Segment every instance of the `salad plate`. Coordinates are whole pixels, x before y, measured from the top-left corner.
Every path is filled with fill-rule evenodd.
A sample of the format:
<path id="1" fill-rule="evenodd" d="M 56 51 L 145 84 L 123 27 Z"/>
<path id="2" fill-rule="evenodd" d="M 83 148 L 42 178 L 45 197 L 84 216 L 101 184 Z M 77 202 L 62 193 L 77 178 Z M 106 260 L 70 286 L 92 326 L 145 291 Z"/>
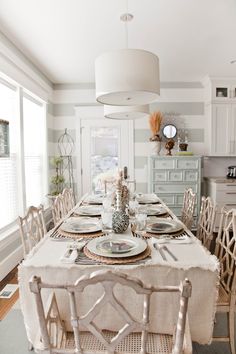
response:
<path id="1" fill-rule="evenodd" d="M 101 206 L 91 205 L 84 205 L 79 207 L 74 210 L 74 214 L 85 216 L 100 216 L 101 214 L 102 208 Z"/>
<path id="2" fill-rule="evenodd" d="M 97 194 L 99 195 L 93 194 L 95 195 L 89 195 L 84 201 L 89 204 L 93 204 L 98 205 L 102 204 L 104 199 L 104 195 L 102 194 Z"/>
<path id="3" fill-rule="evenodd" d="M 175 220 L 167 219 L 163 218 L 159 218 L 156 222 L 148 224 L 146 230 L 148 232 L 158 234 L 169 234 L 178 232 L 182 230 L 183 230 L 183 224 Z"/>
<path id="4" fill-rule="evenodd" d="M 137 255 L 143 252 L 147 247 L 147 243 L 143 240 L 138 238 L 128 237 L 112 237 L 103 236 L 98 238 L 91 240 L 87 245 L 88 250 L 93 253 L 100 256 L 113 258 L 114 257 L 119 258 L 133 256 Z"/>
<path id="5" fill-rule="evenodd" d="M 63 223 L 60 227 L 60 229 L 66 232 L 73 233 L 82 233 L 80 234 L 87 233 L 91 233 L 96 232 L 101 230 L 101 227 L 99 219 L 95 219 L 78 217 L 71 217 L 66 220 Z"/>
<path id="6" fill-rule="evenodd" d="M 160 203 L 160 202 L 158 198 L 155 194 L 141 194 L 136 197 L 138 198 L 136 198 L 139 204 L 145 204 Z"/>
<path id="7" fill-rule="evenodd" d="M 166 214 L 167 212 L 167 211 L 163 206 L 147 205 L 148 206 L 143 207 L 145 206 L 139 208 L 139 210 L 140 210 L 146 213 L 148 217 L 149 216 L 161 216 Z"/>

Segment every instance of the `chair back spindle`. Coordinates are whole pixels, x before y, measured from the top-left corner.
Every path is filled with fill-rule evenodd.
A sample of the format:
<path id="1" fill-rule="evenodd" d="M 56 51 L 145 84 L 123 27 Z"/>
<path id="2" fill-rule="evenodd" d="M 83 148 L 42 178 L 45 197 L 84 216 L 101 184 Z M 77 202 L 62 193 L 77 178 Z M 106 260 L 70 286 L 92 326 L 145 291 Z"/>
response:
<path id="1" fill-rule="evenodd" d="M 23 248 L 24 257 L 24 259 L 27 255 L 38 242 L 43 238 L 47 231 L 46 228 L 44 217 L 44 209 L 42 205 L 38 206 L 40 207 L 31 206 L 29 207 L 25 216 L 23 217 L 18 216 L 18 222 L 21 239 Z"/>

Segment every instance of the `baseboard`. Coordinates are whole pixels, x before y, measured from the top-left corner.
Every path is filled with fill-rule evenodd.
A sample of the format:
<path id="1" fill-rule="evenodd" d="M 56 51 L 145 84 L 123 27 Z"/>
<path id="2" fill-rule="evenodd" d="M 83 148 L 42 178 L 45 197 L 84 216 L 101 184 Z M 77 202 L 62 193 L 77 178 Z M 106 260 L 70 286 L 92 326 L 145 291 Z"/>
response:
<path id="1" fill-rule="evenodd" d="M 18 265 L 23 258 L 23 250 L 21 245 L 15 250 L 7 257 L 0 263 L 0 281 L 5 278 L 7 274 L 9 274 L 10 271 Z"/>

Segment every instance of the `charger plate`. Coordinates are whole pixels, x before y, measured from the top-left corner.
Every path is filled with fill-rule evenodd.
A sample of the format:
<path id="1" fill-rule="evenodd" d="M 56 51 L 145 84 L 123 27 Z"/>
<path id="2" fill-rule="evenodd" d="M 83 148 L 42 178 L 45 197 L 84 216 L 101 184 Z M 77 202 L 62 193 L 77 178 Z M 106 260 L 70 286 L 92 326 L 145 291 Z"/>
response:
<path id="1" fill-rule="evenodd" d="M 76 234 L 91 233 L 96 232 L 101 230 L 101 224 L 99 219 L 92 218 L 86 217 L 70 217 L 64 221 L 60 227 L 60 230 L 64 231 L 64 232 Z"/>
<path id="2" fill-rule="evenodd" d="M 157 234 L 169 234 L 179 232 L 183 230 L 183 226 L 182 223 L 178 222 L 178 221 L 165 218 L 159 218 L 157 222 L 148 224 L 146 230 L 148 233 Z"/>
<path id="3" fill-rule="evenodd" d="M 83 248 L 85 249 L 83 251 L 86 256 L 91 259 L 95 261 L 100 262 L 106 264 L 123 264 L 134 263 L 138 261 L 146 258 L 150 256 L 151 254 L 151 250 L 149 246 L 147 246 L 145 250 L 141 253 L 140 254 L 129 257 L 117 258 L 106 257 L 95 254 L 88 250 L 87 246 Z"/>
<path id="4" fill-rule="evenodd" d="M 144 240 L 140 238 L 126 237 L 109 237 L 105 236 L 98 239 L 94 239 L 90 241 L 87 245 L 87 249 L 94 254 L 104 257 L 115 258 L 122 258 L 131 257 L 139 254 L 143 252 L 147 248 L 147 244 Z"/>
<path id="5" fill-rule="evenodd" d="M 88 216 L 101 216 L 102 207 L 101 206 L 91 205 L 84 205 L 75 209 L 74 212 L 75 215 Z"/>
<path id="6" fill-rule="evenodd" d="M 61 236 L 75 239 L 78 238 L 94 238 L 104 236 L 104 233 L 101 231 L 90 233 L 83 233 L 83 234 L 67 232 L 60 229 L 58 229 L 57 232 L 58 235 Z"/>
<path id="7" fill-rule="evenodd" d="M 162 216 L 168 214 L 167 210 L 162 206 L 160 205 L 149 205 L 145 207 L 143 206 L 138 209 L 142 211 L 144 211 L 147 215 L 148 216 Z"/>
<path id="8" fill-rule="evenodd" d="M 139 196 L 136 198 L 139 204 L 158 204 L 156 203 L 160 204 L 160 202 L 157 196 L 153 195 L 144 195 L 146 194 Z"/>
<path id="9" fill-rule="evenodd" d="M 104 199 L 104 195 L 90 195 L 83 201 L 86 203 L 96 205 L 100 205 L 102 204 Z"/>

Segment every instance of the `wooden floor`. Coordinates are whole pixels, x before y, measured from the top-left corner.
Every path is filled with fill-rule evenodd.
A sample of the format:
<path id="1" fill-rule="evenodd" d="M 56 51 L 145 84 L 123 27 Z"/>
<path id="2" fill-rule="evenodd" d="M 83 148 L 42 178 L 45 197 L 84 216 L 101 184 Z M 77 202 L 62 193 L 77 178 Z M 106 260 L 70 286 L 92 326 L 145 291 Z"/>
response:
<path id="1" fill-rule="evenodd" d="M 18 299 L 19 297 L 19 290 L 18 290 L 10 297 L 12 298 L 6 299 L 0 298 L 0 320 L 2 320 L 8 312 Z M 8 284 L 17 284 L 18 282 L 18 277 L 17 268 L 14 268 L 0 283 L 0 291 Z"/>

